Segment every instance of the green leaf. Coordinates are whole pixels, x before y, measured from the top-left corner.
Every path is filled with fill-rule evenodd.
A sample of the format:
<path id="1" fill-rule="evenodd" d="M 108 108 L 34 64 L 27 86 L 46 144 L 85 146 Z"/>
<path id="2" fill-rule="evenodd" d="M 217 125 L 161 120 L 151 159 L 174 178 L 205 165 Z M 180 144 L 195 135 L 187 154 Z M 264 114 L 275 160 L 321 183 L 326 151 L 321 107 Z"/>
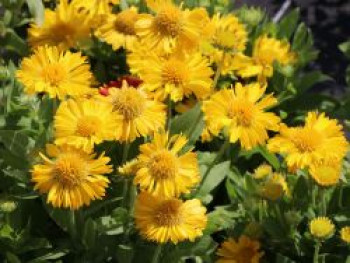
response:
<path id="1" fill-rule="evenodd" d="M 85 223 L 84 227 L 83 236 L 83 243 L 86 247 L 88 249 L 92 249 L 95 245 L 97 233 L 96 228 L 96 223 L 90 217 Z"/>
<path id="2" fill-rule="evenodd" d="M 295 206 L 296 207 L 302 211 L 307 209 L 310 204 L 309 201 L 309 194 L 308 183 L 304 175 L 299 175 L 299 177 L 294 188 L 293 193 L 293 199 Z"/>
<path id="3" fill-rule="evenodd" d="M 292 11 L 280 21 L 279 25 L 280 27 L 280 36 L 289 39 L 292 35 L 296 27 L 300 17 L 300 10 L 301 9 L 297 8 Z"/>
<path id="4" fill-rule="evenodd" d="M 13 130 L 0 130 L 0 142 L 2 142 L 9 151 L 16 155 L 21 156 L 25 155 L 27 151 L 27 146 L 29 142 L 28 136 L 24 134 L 23 135 L 23 131 Z"/>
<path id="5" fill-rule="evenodd" d="M 302 94 L 309 90 L 311 88 L 317 83 L 323 82 L 329 80 L 333 79 L 327 75 L 324 74 L 320 71 L 313 71 L 307 73 L 302 76 L 295 79 L 295 86 L 298 92 L 298 95 Z"/>
<path id="6" fill-rule="evenodd" d="M 341 44 L 338 46 L 340 50 L 344 53 L 347 58 L 350 59 L 350 41 L 346 41 L 348 42 L 345 42 Z"/>
<path id="7" fill-rule="evenodd" d="M 36 258 L 32 260 L 27 262 L 28 263 L 39 263 L 46 262 L 48 260 L 56 260 L 61 258 L 67 254 L 68 254 L 68 250 L 64 249 L 56 249 L 58 250 L 53 250 L 50 252 L 46 254 Z"/>
<path id="8" fill-rule="evenodd" d="M 6 257 L 7 263 L 21 263 L 20 259 L 14 254 L 10 252 L 6 252 Z"/>
<path id="9" fill-rule="evenodd" d="M 235 218 L 237 218 L 240 216 L 244 216 L 237 210 L 235 211 L 229 210 L 225 207 L 216 207 L 214 211 L 208 214 L 208 221 L 207 226 L 204 233 L 209 235 L 214 233 L 218 231 L 221 231 L 225 229 L 233 228 L 235 223 Z"/>
<path id="10" fill-rule="evenodd" d="M 44 6 L 42 0 L 26 0 L 29 10 L 31 14 L 34 18 L 36 24 L 40 26 L 44 23 Z"/>
<path id="11" fill-rule="evenodd" d="M 303 48 L 303 44 L 304 45 L 308 35 L 308 30 L 305 24 L 304 23 L 300 23 L 294 35 L 293 41 L 292 44 L 294 50 L 298 50 Z"/>
<path id="12" fill-rule="evenodd" d="M 193 108 L 182 114 L 177 116 L 172 120 L 171 125 L 171 134 L 181 134 L 181 133 L 187 136 L 189 140 L 190 143 L 195 143 L 201 135 L 204 125 L 203 115 L 201 109 L 201 105 L 202 104 L 198 103 Z"/>
<path id="13" fill-rule="evenodd" d="M 134 252 L 133 247 L 126 245 L 121 244 L 117 246 L 117 256 L 118 262 L 129 263 L 131 263 L 133 259 L 134 255 Z"/>
<path id="14" fill-rule="evenodd" d="M 285 256 L 280 254 L 277 254 L 276 261 L 276 263 L 296 263 L 296 262 Z"/>
<path id="15" fill-rule="evenodd" d="M 25 41 L 20 37 L 18 35 L 15 31 L 11 29 L 7 29 L 7 31 L 5 37 L 2 41 L 4 42 L 0 45 L 5 47 L 5 49 L 15 52 L 20 55 L 23 56 L 25 56 L 28 52 L 28 47 Z"/>
<path id="16" fill-rule="evenodd" d="M 213 167 L 206 178 L 206 179 L 202 184 L 202 185 L 197 194 L 199 196 L 205 196 L 211 192 L 213 190 L 225 179 L 228 174 L 230 170 L 230 161 L 226 161 L 213 166 Z M 206 172 L 207 168 L 202 166 L 201 168 L 201 172 L 202 176 Z"/>
<path id="17" fill-rule="evenodd" d="M 275 170 L 279 170 L 280 168 L 280 163 L 278 159 L 275 154 L 272 153 L 267 150 L 265 146 L 260 146 L 256 148 L 258 149 L 257 150 L 268 162 Z"/>

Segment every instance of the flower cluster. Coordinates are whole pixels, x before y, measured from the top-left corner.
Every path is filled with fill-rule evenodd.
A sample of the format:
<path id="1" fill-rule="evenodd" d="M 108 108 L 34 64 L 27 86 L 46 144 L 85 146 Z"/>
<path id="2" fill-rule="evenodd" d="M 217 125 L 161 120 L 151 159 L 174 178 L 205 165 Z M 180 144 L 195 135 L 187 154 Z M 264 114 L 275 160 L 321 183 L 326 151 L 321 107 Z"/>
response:
<path id="1" fill-rule="evenodd" d="M 271 30 L 259 31 L 237 13 L 217 13 L 203 7 L 193 7 L 170 0 L 148 0 L 129 6 L 126 1 L 106 0 L 60 0 L 54 9 L 45 8 L 43 24 L 32 23 L 28 30 L 28 42 L 32 52 L 23 59 L 16 75 L 26 94 L 40 99 L 49 98 L 53 110 L 52 123 L 46 127 L 54 134 L 31 167 L 31 180 L 35 188 L 54 208 L 75 210 L 84 209 L 97 199 L 108 199 L 115 194 L 122 199 L 118 207 L 126 210 L 130 218 L 123 222 L 124 242 L 136 230 L 143 239 L 160 244 L 193 241 L 219 230 L 240 227 L 238 231 L 228 231 L 215 256 L 217 262 L 258 263 L 266 254 L 261 251 L 271 249 L 259 242 L 261 235 L 276 231 L 272 229 L 276 222 L 283 226 L 283 236 L 298 236 L 286 232 L 302 223 L 296 216 L 293 205 L 309 202 L 297 199 L 298 191 L 307 191 L 314 209 L 302 210 L 310 221 L 309 232 L 318 245 L 332 237 L 336 227 L 327 216 L 327 205 L 335 201 L 323 194 L 342 181 L 342 168 L 348 149 L 348 143 L 341 123 L 316 109 L 288 115 L 284 111 L 295 81 L 282 91 L 278 89 L 281 71 L 289 69 L 298 70 L 299 54 L 289 41 Z M 204 206 L 213 200 L 229 198 L 235 211 L 226 224 L 223 217 L 214 222 L 215 212 L 208 214 L 212 208 Z M 350 227 L 345 225 L 339 232 L 344 243 L 350 243 Z M 246 163 L 254 154 L 260 154 L 269 164 L 258 158 L 246 167 Z M 217 185 L 221 186 L 219 199 L 211 193 Z M 239 169 L 233 164 L 242 162 L 243 169 Z M 248 171 L 252 166 L 257 167 L 251 175 Z M 220 195 L 225 186 L 228 193 Z M 105 65 L 102 56 L 110 63 Z M 315 203 L 318 196 L 321 204 Z"/>

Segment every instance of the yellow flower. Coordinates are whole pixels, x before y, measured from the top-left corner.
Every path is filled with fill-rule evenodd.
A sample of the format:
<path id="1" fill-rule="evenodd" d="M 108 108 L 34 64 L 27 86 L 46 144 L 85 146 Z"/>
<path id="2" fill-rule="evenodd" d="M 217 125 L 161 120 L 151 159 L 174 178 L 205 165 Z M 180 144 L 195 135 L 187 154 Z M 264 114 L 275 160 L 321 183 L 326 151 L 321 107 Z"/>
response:
<path id="1" fill-rule="evenodd" d="M 260 190 L 260 195 L 265 198 L 272 201 L 275 201 L 279 199 L 285 194 L 289 194 L 288 184 L 287 183 L 285 179 L 281 174 L 277 173 L 273 173 L 273 175 L 266 180 Z"/>
<path id="2" fill-rule="evenodd" d="M 135 219 L 136 227 L 146 239 L 160 243 L 170 242 L 177 244 L 177 243 L 188 239 L 193 242 L 198 237 L 202 235 L 207 223 L 206 208 L 202 206 L 201 202 L 197 199 L 195 199 L 184 201 L 177 199 L 164 199 L 160 197 L 156 197 L 143 191 L 137 198 L 135 205 Z"/>
<path id="3" fill-rule="evenodd" d="M 54 145 L 47 145 L 47 156 L 40 154 L 45 164 L 35 164 L 32 170 L 32 180 L 35 184 L 35 189 L 47 194 L 47 202 L 52 204 L 55 207 L 69 208 L 73 210 L 78 209 L 84 205 L 89 205 L 92 200 L 101 199 L 105 196 L 105 190 L 109 183 L 108 178 L 102 175 L 112 172 L 111 166 L 106 164 L 111 160 L 107 157 L 103 156 L 96 158 L 95 154 L 87 153 L 80 149 L 65 145 L 58 147 Z"/>
<path id="4" fill-rule="evenodd" d="M 185 97 L 188 97 L 193 94 L 199 99 L 205 99 L 210 93 L 212 82 L 211 75 L 212 77 L 213 72 L 209 65 L 209 61 L 199 53 L 183 54 L 177 52 L 167 57 L 152 56 L 142 65 L 142 69 L 139 73 L 141 78 L 144 82 L 143 87 L 149 92 L 153 92 L 156 99 L 163 101 L 170 96 L 171 100 L 176 102 L 181 100 Z"/>
<path id="5" fill-rule="evenodd" d="M 90 67 L 87 62 L 87 58 L 78 53 L 72 53 L 69 51 L 60 51 L 55 47 L 42 46 L 34 50 L 34 54 L 28 58 L 24 58 L 22 62 L 21 69 L 17 71 L 17 77 L 24 85 L 25 92 L 31 94 L 43 92 L 48 93 L 50 97 L 54 98 L 55 97 L 62 99 L 66 96 L 80 96 L 89 92 L 91 83 L 93 82 L 93 76 L 90 71 Z"/>
<path id="6" fill-rule="evenodd" d="M 189 193 L 192 187 L 194 187 L 200 180 L 199 170 L 196 153 L 190 151 L 182 152 L 188 140 L 183 136 L 177 135 L 169 138 L 167 133 L 155 133 L 153 141 L 140 146 L 140 154 L 138 157 L 136 175 L 134 179 L 134 184 L 138 184 L 142 190 L 155 194 L 156 196 L 173 197 L 177 197 L 183 193 Z"/>
<path id="7" fill-rule="evenodd" d="M 309 228 L 310 229 L 310 233 L 315 237 L 319 239 L 324 239 L 328 238 L 333 234 L 335 227 L 334 225 L 329 218 L 325 217 L 318 217 L 312 220 L 311 220 Z"/>
<path id="8" fill-rule="evenodd" d="M 221 130 L 228 133 L 230 142 L 234 143 L 239 140 L 241 145 L 244 149 L 250 149 L 258 145 L 264 144 L 268 138 L 268 130 L 278 131 L 279 127 L 280 118 L 273 113 L 265 112 L 265 109 L 276 104 L 277 100 L 272 95 L 264 96 L 265 88 L 256 83 L 243 86 L 239 83 L 232 89 L 224 89 L 217 92 L 211 96 L 211 98 L 203 103 L 203 111 L 205 115 L 204 119 L 209 130 L 213 135 L 217 136 Z"/>
<path id="9" fill-rule="evenodd" d="M 218 14 L 213 17 L 211 22 L 206 30 L 213 30 L 213 31 L 210 41 L 214 48 L 218 48 L 220 50 L 224 50 L 227 52 L 241 52 L 245 50 L 246 44 L 248 39 L 247 36 L 247 32 L 243 24 L 241 24 L 236 16 L 232 14 L 222 16 Z M 213 29 L 209 29 L 212 25 Z"/>
<path id="10" fill-rule="evenodd" d="M 238 241 L 233 240 L 235 239 L 230 238 L 226 241 L 222 243 L 220 248 L 218 249 L 217 254 L 219 258 L 215 263 L 259 263 L 260 259 L 263 256 L 264 252 L 259 252 L 260 248 L 260 242 L 253 240 L 246 236 L 241 236 Z"/>
<path id="11" fill-rule="evenodd" d="M 32 24 L 28 32 L 29 38 L 28 40 L 31 46 L 34 47 L 43 45 L 56 46 L 60 49 L 64 49 L 75 48 L 79 46 L 90 37 L 91 30 L 93 26 L 93 21 L 87 12 L 80 10 L 76 5 L 74 1 L 70 3 L 66 0 L 61 0 L 55 11 L 49 9 L 45 9 L 45 21 L 43 25 Z"/>
<path id="12" fill-rule="evenodd" d="M 256 179 L 263 179 L 269 176 L 273 171 L 271 166 L 266 164 L 261 164 L 263 165 L 258 166 L 254 171 L 253 177 Z"/>
<path id="13" fill-rule="evenodd" d="M 147 14 L 140 15 L 140 19 L 137 21 L 136 26 L 137 35 L 146 41 L 149 42 L 152 47 L 160 47 L 167 52 L 172 51 L 177 46 L 184 50 L 188 50 L 193 49 L 198 46 L 201 38 L 201 33 L 203 29 L 203 25 L 202 21 L 208 17 L 208 16 L 204 8 L 198 8 L 191 10 L 185 9 L 185 11 L 173 4 L 171 0 L 148 0 L 147 3 L 150 8 L 155 12 L 155 16 Z"/>
<path id="14" fill-rule="evenodd" d="M 157 101 L 151 99 L 139 88 L 129 87 L 125 80 L 121 89 L 113 88 L 109 88 L 109 96 L 103 97 L 112 108 L 115 124 L 116 122 L 115 137 L 117 140 L 130 142 L 134 140 L 138 137 L 150 135 L 150 134 L 159 129 L 164 127 L 166 118 L 165 105 Z"/>
<path id="15" fill-rule="evenodd" d="M 138 18 L 138 13 L 136 8 L 132 7 L 128 9 L 121 12 L 117 14 L 110 14 L 108 17 L 107 22 L 102 25 L 98 30 L 96 34 L 101 38 L 105 40 L 109 44 L 111 44 L 114 50 L 116 50 L 122 47 L 128 49 L 132 47 L 137 39 L 135 29 L 135 24 Z"/>
<path id="16" fill-rule="evenodd" d="M 102 103 L 96 100 L 82 99 L 78 101 L 71 99 L 61 103 L 56 113 L 54 122 L 56 142 L 57 145 L 66 144 L 81 148 L 89 152 L 94 146 L 94 144 L 98 144 L 105 140 L 113 140 L 115 132 L 117 128 L 117 124 L 113 121 L 112 106 L 106 103 Z"/>
<path id="17" fill-rule="evenodd" d="M 320 162 L 315 162 L 310 165 L 310 167 L 309 172 L 311 176 L 317 183 L 318 184 L 322 186 L 332 186 L 337 184 L 340 178 L 341 172 L 341 165 L 339 161 L 327 161 L 329 162 L 322 161 L 318 161 Z"/>
<path id="18" fill-rule="evenodd" d="M 282 41 L 262 35 L 256 40 L 254 45 L 252 57 L 248 57 L 242 54 L 238 54 L 234 58 L 233 65 L 233 69 L 237 70 L 237 74 L 243 78 L 247 78 L 255 76 L 259 76 L 259 80 L 263 81 L 273 75 L 273 64 L 275 61 L 280 63 L 281 65 L 285 65 L 293 63 L 296 59 L 296 55 L 290 50 L 290 45 L 287 41 Z"/>
<path id="19" fill-rule="evenodd" d="M 350 227 L 348 226 L 344 227 L 340 230 L 340 235 L 342 240 L 347 243 L 349 244 L 350 242 Z"/>
<path id="20" fill-rule="evenodd" d="M 277 152 L 285 155 L 286 161 L 289 168 L 298 168 L 302 169 L 316 162 L 323 160 L 339 161 L 346 155 L 348 144 L 342 130 L 342 126 L 335 120 L 327 118 L 324 113 L 320 114 L 313 112 L 309 112 L 306 119 L 304 127 L 294 127 L 290 128 L 285 125 L 281 125 L 280 133 L 281 134 L 269 140 L 268 149 L 273 152 Z"/>

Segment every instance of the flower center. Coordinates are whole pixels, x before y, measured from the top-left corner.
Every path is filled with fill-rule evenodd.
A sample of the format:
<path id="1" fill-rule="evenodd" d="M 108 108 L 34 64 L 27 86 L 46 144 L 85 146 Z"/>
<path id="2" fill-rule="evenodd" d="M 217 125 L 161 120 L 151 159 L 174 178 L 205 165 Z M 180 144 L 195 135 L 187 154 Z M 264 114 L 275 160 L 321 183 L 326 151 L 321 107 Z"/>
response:
<path id="1" fill-rule="evenodd" d="M 42 76 L 46 83 L 50 83 L 51 86 L 55 86 L 55 87 L 59 86 L 62 81 L 66 78 L 66 74 L 65 69 L 61 67 L 58 63 L 54 63 L 49 65 L 48 65 L 44 68 L 42 72 Z"/>
<path id="2" fill-rule="evenodd" d="M 74 27 L 66 23 L 59 23 L 53 27 L 51 31 L 52 39 L 57 43 L 68 41 L 68 42 L 73 41 L 73 36 L 76 35 L 76 31 Z"/>
<path id="3" fill-rule="evenodd" d="M 238 125 L 246 127 L 250 126 L 252 122 L 254 114 L 254 106 L 252 103 L 248 102 L 243 102 L 235 101 L 235 103 L 234 101 L 229 109 L 228 114 L 229 118 L 235 119 L 236 120 Z"/>
<path id="4" fill-rule="evenodd" d="M 53 168 L 53 172 L 54 178 L 58 181 L 63 185 L 67 187 L 71 187 L 76 185 L 80 183 L 84 178 L 87 174 L 85 166 L 85 161 L 81 158 L 73 154 L 70 154 L 59 157 L 56 161 Z"/>
<path id="5" fill-rule="evenodd" d="M 252 248 L 248 247 L 245 247 L 241 248 L 237 254 L 236 256 L 235 254 L 235 260 L 240 263 L 248 263 L 252 262 L 253 257 L 255 253 L 255 252 Z"/>
<path id="6" fill-rule="evenodd" d="M 182 85 L 186 80 L 187 79 L 187 75 L 186 66 L 182 63 L 179 61 L 170 60 L 165 63 L 163 67 L 161 75 L 163 82 L 163 84 L 167 84 L 169 83 L 178 86 Z"/>
<path id="7" fill-rule="evenodd" d="M 303 153 L 315 151 L 320 144 L 321 144 L 322 136 L 317 131 L 310 129 L 300 129 L 296 135 L 292 138 L 291 138 L 294 143 L 294 144 L 299 151 Z"/>
<path id="8" fill-rule="evenodd" d="M 181 25 L 180 21 L 181 11 L 175 7 L 170 6 L 165 9 L 159 12 L 155 18 L 154 20 L 154 24 L 157 30 L 158 31 L 159 31 L 161 35 L 175 38 L 176 37 L 180 34 L 181 30 Z"/>
<path id="9" fill-rule="evenodd" d="M 163 152 L 156 153 L 150 160 L 148 164 L 148 167 L 151 174 L 154 178 L 159 179 L 167 179 L 172 178 L 175 176 L 177 168 L 176 160 L 175 156 L 171 153 L 167 151 L 161 151 Z"/>
<path id="10" fill-rule="evenodd" d="M 174 199 L 172 200 L 167 200 L 161 203 L 157 208 L 154 215 L 154 220 L 158 226 L 164 226 L 169 227 L 179 225 L 182 221 L 182 217 L 181 208 L 182 202 L 179 200 Z"/>
<path id="11" fill-rule="evenodd" d="M 135 35 L 135 28 L 134 26 L 136 21 L 137 15 L 135 12 L 132 12 L 127 10 L 118 14 L 114 23 L 115 29 L 119 32 L 126 35 Z"/>
<path id="12" fill-rule="evenodd" d="M 101 121 L 95 116 L 83 116 L 82 118 L 78 120 L 76 131 L 79 135 L 85 137 L 89 137 L 95 134 L 98 130 L 101 124 Z"/>
<path id="13" fill-rule="evenodd" d="M 146 100 L 138 90 L 134 88 L 127 87 L 116 91 L 116 92 L 111 93 L 111 102 L 113 106 L 113 111 L 119 112 L 123 116 L 126 121 L 130 121 L 135 119 L 141 115 L 145 109 Z"/>

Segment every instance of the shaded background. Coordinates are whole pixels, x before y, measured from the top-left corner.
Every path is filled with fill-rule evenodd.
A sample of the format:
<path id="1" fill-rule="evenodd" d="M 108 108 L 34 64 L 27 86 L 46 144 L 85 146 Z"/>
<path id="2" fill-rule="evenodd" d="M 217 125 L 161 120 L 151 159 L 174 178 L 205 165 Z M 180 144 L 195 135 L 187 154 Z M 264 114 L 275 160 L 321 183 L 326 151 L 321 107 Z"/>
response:
<path id="1" fill-rule="evenodd" d="M 325 89 L 335 95 L 341 95 L 345 90 L 345 71 L 346 67 L 349 63 L 338 48 L 338 45 L 350 39 L 350 0 L 293 0 L 291 8 L 299 7 L 301 10 L 301 18 L 311 29 L 313 33 L 316 47 L 320 51 L 319 58 L 310 66 L 314 69 L 319 69 L 330 76 L 335 80 L 318 85 L 316 89 Z M 234 4 L 238 7 L 244 4 L 258 6 L 266 10 L 270 15 L 274 15 L 280 8 L 284 2 L 283 0 L 236 0 Z"/>

